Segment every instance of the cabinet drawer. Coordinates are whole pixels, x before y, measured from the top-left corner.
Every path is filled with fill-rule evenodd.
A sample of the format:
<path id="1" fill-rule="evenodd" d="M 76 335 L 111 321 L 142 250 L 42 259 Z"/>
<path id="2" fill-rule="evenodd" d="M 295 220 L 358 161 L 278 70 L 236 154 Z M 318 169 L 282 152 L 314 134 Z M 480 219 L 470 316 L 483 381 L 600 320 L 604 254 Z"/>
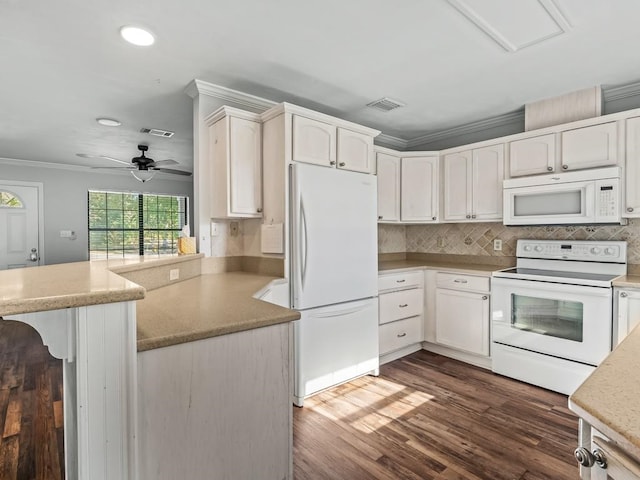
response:
<path id="1" fill-rule="evenodd" d="M 437 287 L 454 289 L 459 290 L 479 291 L 488 292 L 490 291 L 490 279 L 489 277 L 450 273 L 438 272 L 436 276 L 436 281 Z"/>
<path id="2" fill-rule="evenodd" d="M 383 294 L 379 296 L 379 323 L 382 324 L 409 317 L 423 314 L 423 299 L 424 292 L 422 288 L 414 288 L 412 289 L 402 290 Z"/>
<path id="3" fill-rule="evenodd" d="M 413 272 L 408 272 L 386 275 L 380 275 L 378 278 L 378 288 L 379 292 L 386 290 L 398 289 L 402 288 L 421 287 L 423 286 L 424 279 L 424 275 L 423 271 L 411 271 Z"/>
<path id="4" fill-rule="evenodd" d="M 421 317 L 418 316 L 385 324 L 379 327 L 379 338 L 380 354 L 382 355 L 419 342 L 421 341 Z"/>

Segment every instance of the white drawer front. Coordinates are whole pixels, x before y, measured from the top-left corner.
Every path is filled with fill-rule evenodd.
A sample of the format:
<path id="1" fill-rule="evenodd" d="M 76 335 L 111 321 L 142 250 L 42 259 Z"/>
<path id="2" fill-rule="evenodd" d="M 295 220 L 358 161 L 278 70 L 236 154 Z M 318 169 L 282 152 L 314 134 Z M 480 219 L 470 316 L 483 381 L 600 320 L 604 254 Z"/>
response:
<path id="1" fill-rule="evenodd" d="M 490 291 L 490 279 L 489 277 L 450 273 L 438 272 L 436 278 L 437 287 L 461 290 L 466 290 L 488 292 Z"/>
<path id="2" fill-rule="evenodd" d="M 423 314 L 423 304 L 424 292 L 421 287 L 412 289 L 397 291 L 379 295 L 379 323 L 382 324 L 405 318 L 410 317 Z"/>
<path id="3" fill-rule="evenodd" d="M 424 274 L 422 270 L 416 271 L 385 275 L 379 275 L 378 280 L 378 288 L 379 292 L 386 290 L 415 287 L 417 286 L 422 287 L 424 282 Z"/>
<path id="4" fill-rule="evenodd" d="M 379 338 L 380 354 L 382 355 L 419 342 L 422 340 L 421 329 L 421 317 L 418 316 L 382 325 L 379 328 Z"/>

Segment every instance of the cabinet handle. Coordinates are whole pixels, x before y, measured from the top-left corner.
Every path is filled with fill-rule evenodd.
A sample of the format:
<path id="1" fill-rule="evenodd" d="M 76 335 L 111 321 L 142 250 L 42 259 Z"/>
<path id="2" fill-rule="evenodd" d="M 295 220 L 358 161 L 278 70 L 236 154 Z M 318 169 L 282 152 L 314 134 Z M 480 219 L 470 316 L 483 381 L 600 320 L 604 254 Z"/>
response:
<path id="1" fill-rule="evenodd" d="M 568 165 L 562 165 L 562 169 L 565 170 L 567 170 L 569 168 Z"/>
<path id="2" fill-rule="evenodd" d="M 399 308 L 404 308 L 408 306 L 408 304 L 399 304 Z"/>
<path id="3" fill-rule="evenodd" d="M 628 207 L 627 210 L 627 212 L 633 212 L 634 210 L 634 208 L 632 207 Z"/>
<path id="4" fill-rule="evenodd" d="M 345 162 L 341 162 L 340 161 L 339 166 L 343 167 L 347 164 Z"/>
<path id="5" fill-rule="evenodd" d="M 263 211 L 261 207 L 258 207 L 257 210 L 258 213 L 262 213 L 262 211 Z"/>
<path id="6" fill-rule="evenodd" d="M 379 220 L 383 219 L 383 216 L 379 215 L 378 217 L 378 221 Z"/>
<path id="7" fill-rule="evenodd" d="M 330 161 L 330 163 L 329 161 L 330 165 L 335 165 L 336 163 L 336 161 Z"/>
<path id="8" fill-rule="evenodd" d="M 483 295 L 482 298 L 482 300 L 487 300 L 488 298 L 488 296 L 487 295 Z"/>
<path id="9" fill-rule="evenodd" d="M 436 218 L 435 215 L 434 217 L 433 215 L 432 220 L 434 220 L 435 222 Z"/>
<path id="10" fill-rule="evenodd" d="M 404 279 L 400 279 L 402 280 L 396 280 L 396 283 L 403 283 L 407 280 Z"/>
<path id="11" fill-rule="evenodd" d="M 455 278 L 454 283 L 459 283 L 464 284 L 468 283 L 468 281 L 464 279 L 456 279 Z"/>
<path id="12" fill-rule="evenodd" d="M 553 167 L 549 166 L 547 167 L 547 171 L 551 172 L 553 171 Z"/>
<path id="13" fill-rule="evenodd" d="M 472 218 L 475 219 L 476 217 L 475 213 L 474 215 L 473 213 Z"/>
<path id="14" fill-rule="evenodd" d="M 622 298 L 626 298 L 628 295 L 628 293 L 623 291 L 621 292 L 620 293 L 620 297 Z"/>
<path id="15" fill-rule="evenodd" d="M 401 338 L 406 336 L 407 335 L 406 332 L 405 333 L 399 334 L 397 334 L 397 338 Z"/>
<path id="16" fill-rule="evenodd" d="M 471 215 L 467 214 L 466 217 L 468 219 L 472 218 L 471 217 Z"/>

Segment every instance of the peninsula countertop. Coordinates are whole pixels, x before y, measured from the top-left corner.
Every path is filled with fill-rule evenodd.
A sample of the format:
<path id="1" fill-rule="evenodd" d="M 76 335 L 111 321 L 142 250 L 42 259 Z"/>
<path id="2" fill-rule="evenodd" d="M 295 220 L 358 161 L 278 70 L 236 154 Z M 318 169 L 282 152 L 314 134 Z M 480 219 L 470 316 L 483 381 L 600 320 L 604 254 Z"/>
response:
<path id="1" fill-rule="evenodd" d="M 0 316 L 77 307 L 142 299 L 146 293 L 144 288 L 107 269 L 104 264 L 85 261 L 0 271 Z"/>
<path id="2" fill-rule="evenodd" d="M 568 399 L 570 409 L 633 456 L 640 459 L 640 401 L 640 354 L 640 328 L 635 328 Z"/>
<path id="3" fill-rule="evenodd" d="M 138 351 L 143 351 L 206 338 L 297 320 L 301 317 L 298 312 L 254 298 L 253 295 L 271 282 L 278 279 L 268 276 L 243 272 L 230 272 L 215 274 L 206 274 L 147 292 L 145 299 L 137 302 L 137 325 Z"/>

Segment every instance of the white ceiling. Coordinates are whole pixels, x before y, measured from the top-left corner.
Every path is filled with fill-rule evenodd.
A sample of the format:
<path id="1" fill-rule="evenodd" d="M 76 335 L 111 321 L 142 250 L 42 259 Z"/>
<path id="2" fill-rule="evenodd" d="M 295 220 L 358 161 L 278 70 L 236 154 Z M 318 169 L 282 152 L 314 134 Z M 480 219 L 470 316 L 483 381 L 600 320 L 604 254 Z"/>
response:
<path id="1" fill-rule="evenodd" d="M 149 155 L 155 159 L 172 158 L 191 171 L 193 154 L 191 99 L 183 92 L 186 85 L 195 78 L 273 100 L 296 103 L 382 130 L 385 134 L 407 140 L 432 132 L 517 110 L 526 103 L 596 85 L 611 86 L 639 81 L 640 0 L 417 0 L 326 0 L 313 2 L 297 0 L 111 0 L 102 3 L 96 0 L 0 0 L 0 157 L 81 165 L 111 165 L 108 161 L 77 158 L 76 153 L 107 155 L 127 160 L 133 156 L 140 141 L 150 145 Z M 143 49 L 126 44 L 117 34 L 120 27 L 127 24 L 145 25 L 157 35 L 155 46 Z M 364 105 L 385 95 L 407 106 L 385 114 Z M 171 140 L 138 133 L 141 127 L 168 129 L 177 132 Z M 116 118 L 124 123 L 118 128 L 101 127 L 94 120 L 100 116 Z"/>

